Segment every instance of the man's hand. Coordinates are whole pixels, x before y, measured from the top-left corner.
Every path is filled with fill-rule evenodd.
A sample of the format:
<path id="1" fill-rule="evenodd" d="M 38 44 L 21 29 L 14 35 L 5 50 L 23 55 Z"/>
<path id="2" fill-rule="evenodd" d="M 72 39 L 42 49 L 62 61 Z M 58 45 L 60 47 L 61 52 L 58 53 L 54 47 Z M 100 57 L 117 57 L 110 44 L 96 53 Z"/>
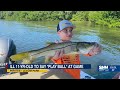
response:
<path id="1" fill-rule="evenodd" d="M 64 53 L 64 49 L 59 50 L 55 51 L 55 54 L 52 59 L 56 60 L 62 57 Z M 55 41 L 55 43 L 60 43 L 60 41 Z"/>
<path id="2" fill-rule="evenodd" d="M 60 58 L 64 55 L 64 49 L 60 49 L 62 50 L 57 50 L 55 53 L 55 54 L 52 59 L 55 59 L 56 60 Z"/>
<path id="3" fill-rule="evenodd" d="M 102 49 L 100 45 L 97 43 L 96 42 L 93 48 L 92 48 L 88 54 L 92 56 L 100 53 Z"/>

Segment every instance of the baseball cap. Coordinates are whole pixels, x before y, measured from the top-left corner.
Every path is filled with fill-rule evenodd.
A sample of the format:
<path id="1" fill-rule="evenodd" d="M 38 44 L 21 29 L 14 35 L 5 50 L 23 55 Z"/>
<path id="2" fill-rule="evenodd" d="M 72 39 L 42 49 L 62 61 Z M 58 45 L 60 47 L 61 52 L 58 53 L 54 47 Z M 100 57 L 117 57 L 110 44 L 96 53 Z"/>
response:
<path id="1" fill-rule="evenodd" d="M 69 21 L 67 20 L 63 20 L 59 22 L 57 28 L 57 32 L 66 28 L 69 27 L 75 28 L 75 26 Z"/>

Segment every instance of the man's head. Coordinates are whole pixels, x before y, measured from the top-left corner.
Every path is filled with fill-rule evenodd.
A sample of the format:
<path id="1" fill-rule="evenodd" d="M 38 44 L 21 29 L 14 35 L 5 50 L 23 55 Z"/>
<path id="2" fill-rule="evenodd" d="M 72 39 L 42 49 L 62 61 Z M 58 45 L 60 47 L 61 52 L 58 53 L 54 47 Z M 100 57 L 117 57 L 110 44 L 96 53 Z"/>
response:
<path id="1" fill-rule="evenodd" d="M 70 21 L 66 20 L 61 20 L 63 21 L 60 21 L 57 27 L 57 32 L 60 37 L 61 40 L 68 41 L 72 38 L 73 34 L 72 31 L 75 27 Z"/>

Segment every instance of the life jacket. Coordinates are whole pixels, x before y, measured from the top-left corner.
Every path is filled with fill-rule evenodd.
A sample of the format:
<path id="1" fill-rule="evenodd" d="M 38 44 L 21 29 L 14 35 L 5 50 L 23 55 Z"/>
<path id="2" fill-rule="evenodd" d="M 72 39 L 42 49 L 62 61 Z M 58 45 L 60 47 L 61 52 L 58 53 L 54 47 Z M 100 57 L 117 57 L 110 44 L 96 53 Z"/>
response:
<path id="1" fill-rule="evenodd" d="M 78 54 L 69 54 L 67 55 L 63 55 L 63 57 L 56 60 L 51 59 L 53 60 L 52 61 L 56 64 L 80 64 L 80 55 Z M 64 69 L 65 72 L 69 74 L 74 78 L 76 79 L 80 79 L 80 69 Z M 88 54 L 84 54 L 84 56 L 88 56 L 88 57 L 92 55 Z"/>
<path id="2" fill-rule="evenodd" d="M 53 62 L 57 64 L 80 64 L 80 58 L 79 54 L 68 54 L 70 55 L 65 55 L 61 58 L 57 59 L 59 60 L 54 60 L 52 59 Z M 80 79 L 80 69 L 64 69 L 65 72 L 69 74 L 74 78 L 76 79 Z"/>

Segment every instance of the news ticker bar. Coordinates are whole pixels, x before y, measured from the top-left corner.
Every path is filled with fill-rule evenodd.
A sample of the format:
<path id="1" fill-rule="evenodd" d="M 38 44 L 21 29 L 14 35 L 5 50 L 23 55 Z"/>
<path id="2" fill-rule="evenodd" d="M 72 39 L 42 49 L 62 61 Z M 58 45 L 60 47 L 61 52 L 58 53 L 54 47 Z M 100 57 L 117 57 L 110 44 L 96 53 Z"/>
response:
<path id="1" fill-rule="evenodd" d="M 23 69 L 24 71 L 23 72 L 26 70 L 30 70 L 28 71 L 32 70 L 30 71 L 35 72 L 35 70 L 39 70 L 37 72 L 41 71 L 39 72 L 41 72 L 42 69 L 91 69 L 91 64 L 0 64 L 0 68 L 6 68 L 8 71 L 13 70 L 19 70 L 20 71 L 21 69 L 21 73 Z M 97 70 L 100 71 L 113 72 L 118 71 L 116 72 L 120 72 L 120 65 L 98 65 Z"/>
<path id="2" fill-rule="evenodd" d="M 91 64 L 7 64 L 6 68 L 9 69 L 91 69 Z"/>

